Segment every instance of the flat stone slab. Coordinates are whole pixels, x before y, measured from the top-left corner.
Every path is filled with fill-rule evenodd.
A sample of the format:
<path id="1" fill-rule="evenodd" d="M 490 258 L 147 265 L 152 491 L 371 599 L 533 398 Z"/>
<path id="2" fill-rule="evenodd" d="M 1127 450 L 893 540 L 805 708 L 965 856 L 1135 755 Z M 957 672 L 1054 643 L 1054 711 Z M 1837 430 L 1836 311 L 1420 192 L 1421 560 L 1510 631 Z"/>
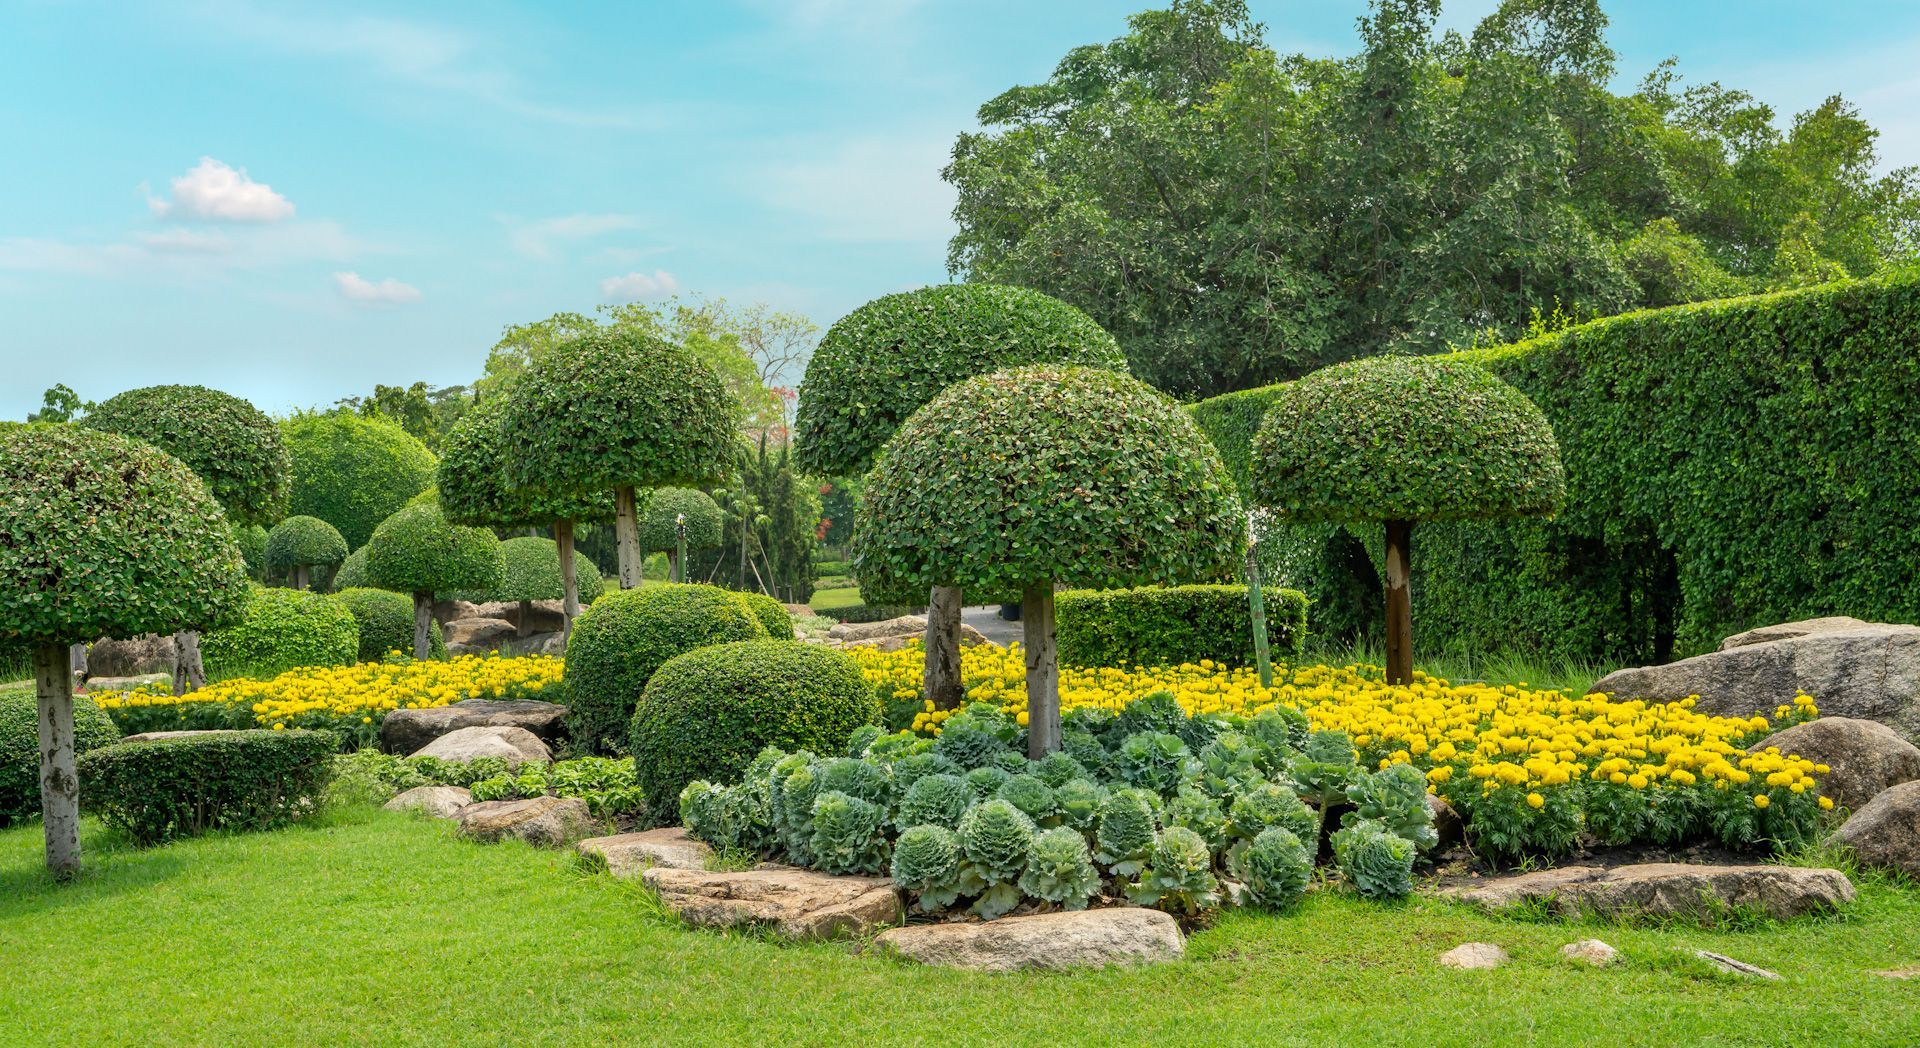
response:
<path id="1" fill-rule="evenodd" d="M 397 754 L 412 754 L 444 735 L 463 728 L 486 726 L 512 726 L 530 731 L 551 747 L 565 737 L 567 706 L 534 700 L 469 699 L 433 709 L 402 709 L 391 711 L 382 722 L 380 736 L 382 750 Z"/>
<path id="2" fill-rule="evenodd" d="M 875 938 L 874 947 L 923 964 L 979 971 L 1056 970 L 1144 964 L 1178 960 L 1184 956 L 1184 939 L 1174 919 L 1162 911 L 1134 907 L 1109 908 L 1007 917 L 987 922 L 921 924 L 889 929 Z"/>
<path id="3" fill-rule="evenodd" d="M 710 846 L 689 837 L 684 827 L 667 827 L 647 831 L 584 839 L 575 846 L 583 856 L 598 856 L 604 859 L 609 873 L 616 877 L 638 877 L 647 869 L 655 867 L 689 870 L 705 870 L 713 852 Z"/>
<path id="4" fill-rule="evenodd" d="M 390 799 L 383 807 L 389 811 L 421 811 L 438 818 L 450 819 L 457 817 L 461 810 L 473 803 L 470 791 L 462 787 L 429 785 L 412 788 Z"/>
<path id="5" fill-rule="evenodd" d="M 1778 980 L 1782 977 L 1769 970 L 1761 968 L 1728 956 L 1709 951 L 1696 949 L 1691 951 L 1694 956 L 1727 973 L 1766 980 Z"/>
<path id="6" fill-rule="evenodd" d="M 1876 624 L 1848 616 L 1826 616 L 1761 627 L 1726 637 L 1721 643 L 1719 650 L 1724 651 L 1734 648 L 1780 640 L 1794 639 L 1812 634 L 1862 628 Z"/>
<path id="7" fill-rule="evenodd" d="M 777 866 L 739 872 L 687 870 L 656 866 L 645 870 L 641 876 L 684 921 L 695 926 L 728 927 L 762 924 L 795 939 L 826 939 L 861 936 L 903 920 L 903 906 L 890 878 L 830 875 L 810 870 Z"/>
<path id="8" fill-rule="evenodd" d="M 474 726 L 455 730 L 439 737 L 410 755 L 420 757 L 433 757 L 444 761 L 465 762 L 485 757 L 495 757 L 505 760 L 511 768 L 529 761 L 549 761 L 552 753 L 545 743 L 527 729 L 511 726 Z"/>
<path id="9" fill-rule="evenodd" d="M 174 730 L 145 732 L 126 736 L 118 741 L 125 743 L 156 741 L 168 739 L 230 734 L 241 729 L 205 729 L 201 730 Z"/>
<path id="10" fill-rule="evenodd" d="M 461 833 L 473 839 L 488 842 L 515 838 L 539 847 L 565 847 L 587 836 L 597 828 L 585 800 L 544 796 L 530 799 L 478 802 L 462 808 L 457 817 Z"/>
<path id="11" fill-rule="evenodd" d="M 1572 866 L 1486 880 L 1477 884 L 1442 888 L 1440 895 L 1496 911 L 1527 903 L 1543 903 L 1560 916 L 1575 917 L 1590 913 L 1608 917 L 1703 917 L 1720 908 L 1742 907 L 1760 910 L 1779 920 L 1852 903 L 1856 890 L 1840 870 L 1778 866 L 1717 866 L 1671 863 L 1652 863 L 1611 868 Z"/>
<path id="12" fill-rule="evenodd" d="M 1440 955 L 1438 961 L 1442 966 L 1459 970 L 1485 970 L 1497 968 L 1507 963 L 1510 957 L 1504 949 L 1494 944 L 1479 942 L 1469 942 L 1456 947 Z"/>

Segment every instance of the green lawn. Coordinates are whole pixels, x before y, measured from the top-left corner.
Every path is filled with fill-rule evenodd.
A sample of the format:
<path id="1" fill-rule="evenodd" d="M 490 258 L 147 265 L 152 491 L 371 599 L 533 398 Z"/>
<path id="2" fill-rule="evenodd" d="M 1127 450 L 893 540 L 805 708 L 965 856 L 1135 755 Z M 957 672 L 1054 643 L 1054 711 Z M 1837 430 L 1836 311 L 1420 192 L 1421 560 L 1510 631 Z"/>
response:
<path id="1" fill-rule="evenodd" d="M 826 611 L 860 605 L 864 602 L 859 587 L 843 587 L 830 589 L 816 589 L 808 604 L 816 611 Z"/>
<path id="2" fill-rule="evenodd" d="M 1920 891 L 1870 880 L 1847 917 L 1746 932 L 1582 927 L 1495 919 L 1432 901 L 1386 907 L 1328 894 L 1290 916 L 1231 915 L 1191 939 L 1189 960 L 1152 969 L 1061 975 L 977 975 L 925 969 L 828 945 L 792 946 L 680 928 L 637 887 L 576 872 L 566 855 L 457 841 L 444 824 L 356 809 L 280 833 L 210 838 L 143 852 L 119 849 L 91 822 L 85 840 L 90 872 L 77 884 L 57 888 L 41 876 L 37 825 L 0 832 L 0 1022 L 7 1043 L 164 1045 L 765 1043 L 1092 1044 L 1298 1044 L 1911 1045 L 1920 1041 L 1920 985 L 1868 975 L 1866 970 L 1920 964 Z M 1717 950 L 1783 973 L 1777 985 L 1709 975 L 1674 952 L 1681 944 Z M 1500 942 L 1516 959 L 1501 971 L 1462 973 L 1436 967 L 1437 953 L 1469 939 Z M 1579 969 L 1556 958 L 1560 944 L 1594 933 L 1627 951 L 1628 963 L 1606 971 Z"/>

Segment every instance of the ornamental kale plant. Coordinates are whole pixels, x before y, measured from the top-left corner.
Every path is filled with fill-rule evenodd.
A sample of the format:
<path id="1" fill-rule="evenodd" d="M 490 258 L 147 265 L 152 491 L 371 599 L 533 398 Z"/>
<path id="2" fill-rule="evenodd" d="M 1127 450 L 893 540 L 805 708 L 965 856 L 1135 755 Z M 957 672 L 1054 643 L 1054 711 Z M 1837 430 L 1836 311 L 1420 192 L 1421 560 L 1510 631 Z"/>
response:
<path id="1" fill-rule="evenodd" d="M 1100 807 L 1096 840 L 1098 848 L 1096 858 L 1117 877 L 1127 877 L 1139 873 L 1152 849 L 1157 829 L 1154 808 L 1135 790 L 1126 790 L 1111 795 Z"/>
<path id="2" fill-rule="evenodd" d="M 1081 833 L 1066 827 L 1056 827 L 1035 838 L 1027 868 L 1017 884 L 1026 895 L 1059 905 L 1069 910 L 1084 909 L 1090 899 L 1100 891 L 1101 879 L 1090 858 L 1085 838 Z"/>
<path id="3" fill-rule="evenodd" d="M 972 909 L 985 919 L 994 919 L 1012 910 L 1021 899 L 1017 881 L 1025 871 L 1032 853 L 1035 828 L 1032 820 L 1010 803 L 997 799 L 984 802 L 970 809 L 961 820 L 958 833 L 963 853 L 971 870 L 986 886 Z"/>
<path id="4" fill-rule="evenodd" d="M 916 895 L 915 905 L 921 912 L 934 912 L 950 906 L 961 896 L 978 890 L 964 863 L 959 838 L 951 829 L 936 825 L 916 825 L 905 829 L 895 843 L 891 866 L 891 874 L 896 885 Z"/>
<path id="5" fill-rule="evenodd" d="M 886 809 L 881 806 L 836 790 L 819 793 L 813 804 L 811 848 L 817 867 L 830 874 L 874 874 L 886 868 L 890 847 L 885 835 Z"/>
<path id="6" fill-rule="evenodd" d="M 1192 758 L 1186 743 L 1177 736 L 1162 732 L 1144 731 L 1126 736 L 1119 749 L 1117 763 L 1120 776 L 1129 783 L 1164 797 L 1171 795 L 1190 775 Z"/>
<path id="7" fill-rule="evenodd" d="M 1426 778 L 1419 770 L 1408 764 L 1396 764 L 1357 779 L 1346 788 L 1347 800 L 1356 807 L 1342 819 L 1344 824 L 1370 819 L 1378 821 L 1391 832 L 1411 842 L 1423 852 L 1437 845 L 1438 837 L 1433 825 L 1433 812 L 1427 803 Z"/>
<path id="8" fill-rule="evenodd" d="M 894 823 L 903 830 L 920 825 L 933 825 L 956 829 L 967 809 L 977 802 L 978 797 L 965 780 L 951 774 L 933 773 L 919 778 L 904 792 Z"/>
<path id="9" fill-rule="evenodd" d="M 1218 903 L 1218 882 L 1213 873 L 1212 853 L 1199 835 L 1187 828 L 1175 826 L 1162 831 L 1152 851 L 1151 862 L 1138 881 L 1128 888 L 1128 897 L 1138 905 L 1154 906 L 1191 916 Z"/>
<path id="10" fill-rule="evenodd" d="M 1303 896 L 1313 869 L 1312 850 L 1288 829 L 1276 827 L 1261 832 L 1248 846 L 1238 861 L 1238 871 L 1244 882 L 1247 904 L 1277 910 L 1290 908 Z"/>
<path id="11" fill-rule="evenodd" d="M 1416 849 L 1412 842 L 1394 834 L 1378 821 L 1362 819 L 1332 834 L 1332 843 L 1336 865 L 1356 891 L 1364 897 L 1375 899 L 1399 898 L 1412 892 L 1412 870 Z"/>

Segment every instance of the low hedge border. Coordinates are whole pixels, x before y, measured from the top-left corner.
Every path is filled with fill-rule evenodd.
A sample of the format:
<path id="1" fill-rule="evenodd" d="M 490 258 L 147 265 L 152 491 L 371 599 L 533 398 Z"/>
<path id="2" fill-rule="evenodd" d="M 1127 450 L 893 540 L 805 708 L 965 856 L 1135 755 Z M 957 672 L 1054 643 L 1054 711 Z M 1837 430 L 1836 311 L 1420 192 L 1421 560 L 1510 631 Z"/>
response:
<path id="1" fill-rule="evenodd" d="M 334 732 L 301 730 L 225 731 L 111 745 L 89 751 L 78 759 L 83 807 L 125 832 L 134 843 L 144 846 L 215 830 L 262 830 L 287 824 L 318 807 L 330 778 L 339 741 Z"/>
<path id="2" fill-rule="evenodd" d="M 1062 592 L 1056 596 L 1056 640 L 1060 662 L 1078 667 L 1176 665 L 1208 659 L 1235 667 L 1255 664 L 1248 588 L 1243 585 L 1221 584 Z M 1271 657 L 1277 660 L 1297 658 L 1304 649 L 1308 598 L 1296 589 L 1262 588 Z"/>

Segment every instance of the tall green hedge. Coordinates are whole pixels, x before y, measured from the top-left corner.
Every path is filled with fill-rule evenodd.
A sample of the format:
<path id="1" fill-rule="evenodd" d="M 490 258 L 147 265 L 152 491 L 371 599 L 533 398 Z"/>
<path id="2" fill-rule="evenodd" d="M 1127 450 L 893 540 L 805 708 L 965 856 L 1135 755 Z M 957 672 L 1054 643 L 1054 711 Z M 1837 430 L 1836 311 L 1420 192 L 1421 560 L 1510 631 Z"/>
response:
<path id="1" fill-rule="evenodd" d="M 1417 526 L 1412 537 L 1420 634 L 1430 649 L 1527 650 L 1551 656 L 1635 662 L 1708 650 L 1719 637 L 1755 625 L 1828 613 L 1902 622 L 1920 618 L 1920 558 L 1912 555 L 1920 524 L 1920 321 L 1920 272 L 1910 270 L 1868 280 L 1621 315 L 1510 346 L 1461 353 L 1525 392 L 1545 413 L 1559 441 L 1569 492 L 1564 510 L 1555 520 Z M 1273 391 L 1256 389 L 1196 404 L 1193 413 L 1244 484 L 1249 419 Z M 1339 629 L 1342 610 L 1329 591 L 1371 586 L 1369 559 L 1322 548 L 1306 586 L 1315 595 L 1318 628 Z M 1320 529 L 1341 546 L 1352 536 Z"/>
<path id="2" fill-rule="evenodd" d="M 1208 659 L 1238 667 L 1255 665 L 1247 586 L 1230 584 L 1067 591 L 1056 595 L 1056 638 L 1060 661 L 1068 665 L 1085 667 L 1174 665 Z M 1299 591 L 1263 586 L 1263 602 L 1272 657 L 1283 660 L 1299 656 L 1306 639 L 1308 598 Z"/>

